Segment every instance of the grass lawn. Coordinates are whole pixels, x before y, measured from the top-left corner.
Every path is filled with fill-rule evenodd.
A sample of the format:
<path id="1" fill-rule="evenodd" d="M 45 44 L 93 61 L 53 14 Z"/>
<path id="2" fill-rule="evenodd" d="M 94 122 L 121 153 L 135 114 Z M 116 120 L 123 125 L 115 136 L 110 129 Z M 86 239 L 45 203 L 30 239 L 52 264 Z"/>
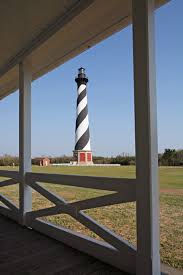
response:
<path id="1" fill-rule="evenodd" d="M 162 261 L 174 267 L 183 269 L 183 168 L 160 167 L 159 171 L 160 179 L 160 220 L 161 242 L 161 257 Z M 136 243 L 136 236 L 135 229 L 136 225 L 135 208 L 135 203 L 127 203 L 104 207 L 103 207 L 85 211 L 98 221 L 122 236 L 129 241 L 134 244 Z M 135 167 L 131 166 L 113 167 L 49 167 L 33 167 L 34 172 L 60 173 L 65 174 L 76 174 L 102 176 L 113 177 L 118 177 L 135 178 Z M 62 196 L 67 200 L 71 202 L 99 196 L 110 192 L 97 190 L 74 187 L 69 187 L 52 184 L 44 184 L 44 186 L 53 192 Z M 67 215 L 63 214 L 47 217 L 46 219 L 58 225 L 61 225 L 84 233 L 93 237 L 100 238 L 76 221 Z M 39 209 L 43 208 L 53 205 L 35 191 L 33 191 L 33 209 Z M 1 193 L 11 198 L 14 202 L 18 203 L 18 186 L 1 187 Z M 9 167 L 1 167 L 0 169 L 12 169 Z"/>

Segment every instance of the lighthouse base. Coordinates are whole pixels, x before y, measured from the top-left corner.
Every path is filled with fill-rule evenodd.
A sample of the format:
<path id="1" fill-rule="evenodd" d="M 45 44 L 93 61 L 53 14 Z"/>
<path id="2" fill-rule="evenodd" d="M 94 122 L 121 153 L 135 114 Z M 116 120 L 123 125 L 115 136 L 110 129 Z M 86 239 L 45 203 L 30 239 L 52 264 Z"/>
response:
<path id="1" fill-rule="evenodd" d="M 75 162 L 79 165 L 92 165 L 93 163 L 92 156 L 92 152 L 90 151 L 76 150 L 78 151 L 73 151 L 74 159 Z"/>

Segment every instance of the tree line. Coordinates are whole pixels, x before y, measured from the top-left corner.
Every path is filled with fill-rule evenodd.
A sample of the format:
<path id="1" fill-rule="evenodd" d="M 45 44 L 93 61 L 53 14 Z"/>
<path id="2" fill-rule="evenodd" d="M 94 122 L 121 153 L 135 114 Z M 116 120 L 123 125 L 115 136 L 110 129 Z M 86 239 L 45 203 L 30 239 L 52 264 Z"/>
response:
<path id="1" fill-rule="evenodd" d="M 165 149 L 164 153 L 158 154 L 158 162 L 160 166 L 183 166 L 183 150 L 167 149 Z M 93 156 L 93 162 L 96 164 L 111 164 L 130 165 L 135 165 L 135 156 L 130 156 L 118 155 L 113 157 Z M 18 166 L 19 164 L 19 158 L 16 156 L 12 156 L 5 154 L 7 155 L 0 156 L 0 166 Z M 49 156 L 48 157 L 50 160 L 51 164 L 65 163 L 69 163 L 74 160 L 72 156 L 68 156 L 64 155 L 62 156 L 55 157 Z M 35 157 L 35 159 L 32 159 L 32 164 L 34 165 L 38 165 L 38 164 Z"/>
<path id="2" fill-rule="evenodd" d="M 165 149 L 164 153 L 158 155 L 158 159 L 159 165 L 164 166 L 183 166 L 183 150 L 167 149 Z"/>

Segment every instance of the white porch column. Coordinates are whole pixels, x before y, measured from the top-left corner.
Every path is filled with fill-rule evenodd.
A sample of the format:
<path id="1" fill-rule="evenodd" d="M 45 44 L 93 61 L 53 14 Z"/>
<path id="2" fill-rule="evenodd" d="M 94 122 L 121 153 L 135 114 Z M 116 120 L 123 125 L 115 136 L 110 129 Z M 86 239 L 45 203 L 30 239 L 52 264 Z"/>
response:
<path id="1" fill-rule="evenodd" d="M 159 237 L 159 197 L 158 174 L 158 160 L 157 137 L 157 112 L 156 95 L 155 72 L 154 39 L 154 0 L 133 0 L 132 8 L 133 16 L 133 38 L 134 60 L 134 80 L 135 102 L 136 154 L 137 176 L 137 253 L 137 275 L 156 275 L 160 274 Z"/>
<path id="2" fill-rule="evenodd" d="M 25 216 L 26 212 L 31 210 L 32 206 L 32 192 L 30 187 L 26 184 L 25 180 L 25 176 L 26 172 L 31 172 L 31 83 L 32 79 L 31 70 L 31 63 L 28 58 L 19 64 L 19 148 L 20 174 L 22 179 L 20 185 L 19 193 L 20 217 L 20 223 L 25 225 Z"/>

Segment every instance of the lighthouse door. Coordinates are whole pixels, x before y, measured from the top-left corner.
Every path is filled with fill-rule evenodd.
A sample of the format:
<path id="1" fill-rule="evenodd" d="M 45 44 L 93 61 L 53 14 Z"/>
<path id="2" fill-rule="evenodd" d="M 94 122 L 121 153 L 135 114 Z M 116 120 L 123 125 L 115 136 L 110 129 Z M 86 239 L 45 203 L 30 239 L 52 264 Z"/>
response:
<path id="1" fill-rule="evenodd" d="M 83 152 L 81 153 L 80 154 L 80 162 L 85 162 L 86 161 L 85 158 L 85 153 Z"/>

